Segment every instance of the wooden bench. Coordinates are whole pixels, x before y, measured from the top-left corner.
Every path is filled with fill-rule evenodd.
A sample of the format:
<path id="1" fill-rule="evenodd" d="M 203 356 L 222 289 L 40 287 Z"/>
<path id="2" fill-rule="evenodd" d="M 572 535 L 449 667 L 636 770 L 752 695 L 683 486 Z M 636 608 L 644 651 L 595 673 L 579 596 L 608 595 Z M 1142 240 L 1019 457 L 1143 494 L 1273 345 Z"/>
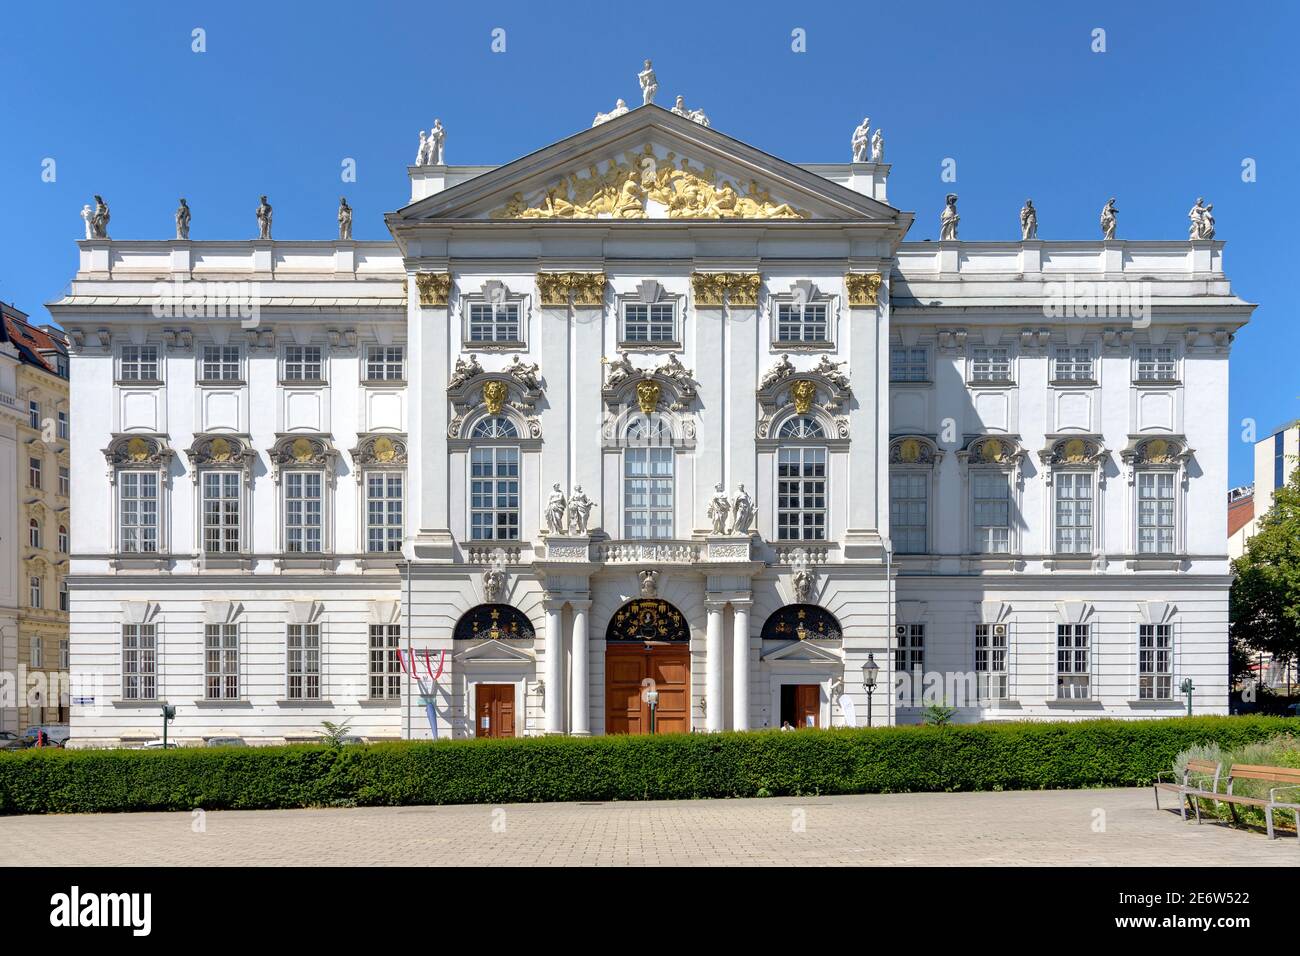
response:
<path id="1" fill-rule="evenodd" d="M 1176 777 L 1176 771 L 1163 771 L 1158 774 L 1153 788 L 1157 810 L 1161 809 L 1159 802 L 1159 792 L 1163 790 L 1179 794 L 1179 811 L 1183 821 L 1187 819 L 1187 804 L 1191 802 L 1199 820 L 1199 809 L 1191 795 L 1195 793 L 1204 792 L 1204 781 L 1210 780 L 1210 792 L 1217 791 L 1222 765 L 1214 761 L 1202 760 L 1189 760 L 1184 769 L 1181 781 L 1174 779 L 1163 780 L 1162 777 Z"/>
<path id="2" fill-rule="evenodd" d="M 1274 823 L 1274 810 L 1286 810 L 1292 812 L 1295 818 L 1298 840 L 1300 840 L 1300 769 L 1257 765 L 1232 765 L 1228 773 L 1226 792 L 1217 793 L 1217 786 L 1208 791 L 1202 789 L 1193 791 L 1188 795 L 1197 809 L 1196 816 L 1199 823 L 1200 817 L 1197 801 L 1202 798 L 1228 804 L 1233 821 L 1237 822 L 1236 806 L 1250 806 L 1264 810 L 1268 837 L 1275 838 Z M 1281 784 L 1268 790 L 1268 797 L 1251 797 L 1232 793 L 1236 780 L 1250 780 Z M 1279 800 L 1279 795 L 1286 793 L 1288 798 Z"/>

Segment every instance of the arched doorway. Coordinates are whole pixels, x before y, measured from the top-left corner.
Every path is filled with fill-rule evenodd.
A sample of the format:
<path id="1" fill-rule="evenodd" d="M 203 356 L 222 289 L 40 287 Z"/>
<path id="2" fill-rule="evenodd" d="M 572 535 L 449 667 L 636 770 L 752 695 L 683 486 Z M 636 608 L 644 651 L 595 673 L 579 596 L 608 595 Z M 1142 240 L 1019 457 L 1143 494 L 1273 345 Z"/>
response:
<path id="1" fill-rule="evenodd" d="M 605 730 L 606 734 L 683 733 L 690 731 L 690 629 L 682 613 L 670 603 L 659 599 L 643 598 L 625 603 L 612 617 L 606 630 L 606 715 Z M 647 689 L 656 691 L 657 700 L 647 700 Z"/>
<path id="2" fill-rule="evenodd" d="M 472 736 L 500 738 L 522 736 L 523 702 L 524 690 L 533 662 L 516 648 L 498 642 L 534 640 L 534 629 L 527 616 L 513 606 L 504 604 L 482 604 L 468 610 L 457 622 L 453 632 L 454 641 L 485 641 L 457 655 L 458 668 L 463 672 L 466 715 L 471 724 Z"/>
<path id="3" fill-rule="evenodd" d="M 831 674 L 827 673 L 827 663 L 804 657 L 819 642 L 840 640 L 843 630 L 837 617 L 818 605 L 800 603 L 783 606 L 772 613 L 765 622 L 761 634 L 763 642 L 787 642 L 784 647 L 764 655 L 769 667 L 769 684 L 772 688 L 774 725 L 782 727 L 820 727 L 827 715 L 828 698 L 826 690 Z"/>

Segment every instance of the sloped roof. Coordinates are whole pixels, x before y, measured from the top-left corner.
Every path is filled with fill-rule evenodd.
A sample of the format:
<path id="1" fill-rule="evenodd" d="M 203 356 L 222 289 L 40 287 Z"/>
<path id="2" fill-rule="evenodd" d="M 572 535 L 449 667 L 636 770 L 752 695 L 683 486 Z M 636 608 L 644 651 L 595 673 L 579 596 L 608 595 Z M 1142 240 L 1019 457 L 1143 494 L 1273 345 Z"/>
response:
<path id="1" fill-rule="evenodd" d="M 0 341 L 12 343 L 18 351 L 22 362 L 57 376 L 58 372 L 50 356 L 54 353 L 66 354 L 66 345 L 45 330 L 32 325 L 24 320 L 24 314 L 15 309 L 7 308 L 0 310 L 3 320 L 0 324 Z"/>

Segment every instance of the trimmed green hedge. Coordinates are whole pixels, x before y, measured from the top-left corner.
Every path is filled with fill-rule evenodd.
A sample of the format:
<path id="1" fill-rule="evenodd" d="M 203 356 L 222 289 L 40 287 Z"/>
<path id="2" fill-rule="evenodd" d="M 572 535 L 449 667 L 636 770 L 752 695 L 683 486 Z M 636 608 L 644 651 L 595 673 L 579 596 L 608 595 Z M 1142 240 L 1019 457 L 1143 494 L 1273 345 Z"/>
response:
<path id="1" fill-rule="evenodd" d="M 995 723 L 960 726 L 683 735 L 408 742 L 336 748 L 322 745 L 141 751 L 45 749 L 0 754 L 0 813 L 98 812 L 332 806 L 661 799 L 926 791 L 965 791 L 1146 785 L 1188 746 L 1214 741 L 1226 749 L 1284 734 L 1300 735 L 1300 719 L 1264 717 L 1204 717 L 1165 720 Z"/>

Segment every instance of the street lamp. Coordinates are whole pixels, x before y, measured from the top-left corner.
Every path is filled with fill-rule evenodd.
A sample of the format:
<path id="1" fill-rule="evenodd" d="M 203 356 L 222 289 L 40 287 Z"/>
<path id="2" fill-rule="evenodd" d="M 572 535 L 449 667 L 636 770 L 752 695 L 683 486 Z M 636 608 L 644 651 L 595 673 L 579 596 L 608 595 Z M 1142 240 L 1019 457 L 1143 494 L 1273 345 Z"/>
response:
<path id="1" fill-rule="evenodd" d="M 176 711 L 174 705 L 162 705 L 161 710 L 163 721 L 163 749 L 167 750 L 168 725 L 171 720 L 175 718 Z"/>
<path id="2" fill-rule="evenodd" d="M 867 660 L 862 666 L 864 686 L 868 697 L 867 718 L 868 727 L 872 727 L 872 695 L 876 686 L 879 669 L 879 665 L 875 662 L 873 653 L 869 653 Z"/>
<path id="3" fill-rule="evenodd" d="M 656 733 L 656 710 L 659 697 L 659 692 L 652 688 L 645 691 L 644 698 L 650 709 L 650 734 Z"/>
<path id="4" fill-rule="evenodd" d="M 1187 695 L 1187 715 L 1192 717 L 1192 693 L 1195 688 L 1191 678 L 1187 678 L 1180 684 L 1179 691 Z"/>

